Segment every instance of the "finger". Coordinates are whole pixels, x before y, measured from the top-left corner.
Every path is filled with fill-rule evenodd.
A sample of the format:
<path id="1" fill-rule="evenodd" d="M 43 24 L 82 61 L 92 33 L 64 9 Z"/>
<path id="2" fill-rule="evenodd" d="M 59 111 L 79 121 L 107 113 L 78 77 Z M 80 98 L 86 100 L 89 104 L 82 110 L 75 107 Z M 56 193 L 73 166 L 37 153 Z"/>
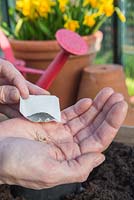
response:
<path id="1" fill-rule="evenodd" d="M 101 90 L 96 97 L 92 104 L 93 105 L 89 107 L 89 109 L 78 117 L 78 116 L 74 119 L 68 122 L 67 125 L 70 129 L 73 135 L 73 136 L 77 134 L 79 131 L 88 126 L 89 126 L 89 123 L 90 125 L 99 113 L 100 113 L 108 99 L 109 99 L 114 92 L 112 88 L 105 88 Z"/>
<path id="2" fill-rule="evenodd" d="M 59 169 L 59 173 L 61 177 L 62 178 L 58 181 L 64 184 L 67 183 L 83 182 L 88 178 L 89 174 L 93 169 L 94 168 L 101 164 L 105 159 L 104 155 L 103 155 L 99 153 L 87 153 L 89 154 L 85 154 L 79 157 L 74 160 L 64 161 L 62 162 Z"/>
<path id="3" fill-rule="evenodd" d="M 74 105 L 62 111 L 62 118 L 65 122 L 68 121 L 69 121 L 77 117 L 85 112 L 89 109 L 92 104 L 92 100 L 88 98 L 84 98 L 86 99 L 83 99 L 79 101 Z"/>
<path id="4" fill-rule="evenodd" d="M 0 86 L 0 103 L 5 104 L 9 104 L 18 103 L 20 98 L 20 94 L 18 89 L 16 87 L 7 85 L 5 86 Z"/>
<path id="5" fill-rule="evenodd" d="M 7 116 L 9 118 L 14 118 L 22 116 L 20 114 L 20 113 L 16 110 L 8 106 L 9 105 L 4 105 L 0 104 L 0 112 Z"/>
<path id="6" fill-rule="evenodd" d="M 114 94 L 110 96 L 110 97 L 104 106 L 102 110 L 97 116 L 91 124 L 91 125 L 86 127 L 82 130 L 77 133 L 75 137 L 76 137 L 75 140 L 79 141 L 79 142 L 83 140 L 89 136 L 89 135 L 93 134 L 96 129 L 102 124 L 105 119 L 107 114 L 114 104 L 115 104 L 124 100 L 124 98 L 121 94 L 117 93 L 114 93 Z"/>
<path id="7" fill-rule="evenodd" d="M 47 91 L 43 89 L 38 86 L 27 81 L 27 85 L 30 93 L 32 95 L 49 95 L 51 94 Z"/>
<path id="8" fill-rule="evenodd" d="M 105 119 L 107 114 L 113 106 L 113 105 L 123 101 L 124 99 L 125 98 L 121 95 L 123 94 L 115 93 L 114 94 L 110 96 L 110 97 L 104 106 L 103 109 L 96 118 L 91 125 L 92 126 L 93 124 L 93 129 L 92 127 L 93 132 L 102 124 Z"/>
<path id="9" fill-rule="evenodd" d="M 9 81 L 8 81 L 4 78 L 0 78 L 0 85 L 3 85 L 1 86 L 6 85 L 10 85 Z"/>
<path id="10" fill-rule="evenodd" d="M 105 119 L 102 124 L 98 127 L 94 133 L 87 138 L 80 142 L 80 148 L 82 153 L 93 152 L 101 152 L 105 150 L 113 140 L 117 133 L 125 118 L 127 113 L 128 106 L 125 100 L 114 105 L 108 113 Z"/>
<path id="11" fill-rule="evenodd" d="M 0 59 L 0 74 L 4 77 L 6 77 L 8 81 L 18 88 L 18 90 L 19 90 L 22 97 L 24 98 L 28 98 L 29 92 L 27 87 L 26 82 L 24 78 L 21 74 L 10 62 Z"/>

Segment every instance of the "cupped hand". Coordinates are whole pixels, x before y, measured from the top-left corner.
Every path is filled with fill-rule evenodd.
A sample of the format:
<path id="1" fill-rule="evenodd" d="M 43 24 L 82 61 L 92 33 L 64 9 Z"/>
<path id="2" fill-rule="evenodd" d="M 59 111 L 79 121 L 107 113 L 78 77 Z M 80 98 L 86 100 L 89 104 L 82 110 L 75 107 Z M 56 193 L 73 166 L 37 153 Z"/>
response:
<path id="1" fill-rule="evenodd" d="M 11 147 L 6 150 L 7 159 L 2 159 L 4 168 L 9 170 L 11 174 L 16 170 L 18 166 L 23 173 L 14 175 L 12 176 L 13 180 L 19 181 L 18 184 L 28 187 L 37 189 L 42 188 L 51 187 L 59 184 L 75 182 L 81 182 L 86 179 L 94 167 L 104 161 L 104 157 L 101 153 L 108 147 L 116 135 L 125 118 L 127 111 L 127 104 L 124 100 L 123 96 L 114 92 L 111 88 L 104 88 L 97 96 L 93 102 L 89 99 L 83 99 L 73 106 L 67 109 L 62 112 L 62 123 L 32 123 L 24 119 L 13 119 L 0 124 L 4 131 L 1 135 L 1 142 L 9 140 L 6 137 L 11 137 L 12 142 L 7 142 Z M 13 161 L 8 162 L 11 153 Z M 30 172 L 34 170 L 34 173 Z M 38 175 L 39 179 L 36 179 Z"/>
<path id="2" fill-rule="evenodd" d="M 7 138 L 0 142 L 0 156 L 1 160 L 0 165 L 0 184 L 19 185 L 27 188 L 36 189 L 41 189 L 48 188 L 67 183 L 81 182 L 85 180 L 89 174 L 93 169 L 104 161 L 104 156 L 99 153 L 92 153 L 82 154 L 73 159 L 66 160 L 60 149 L 51 143 L 51 144 L 44 143 L 26 139 L 21 138 L 12 138 Z"/>
<path id="3" fill-rule="evenodd" d="M 34 95 L 41 95 L 48 94 L 50 93 L 33 84 L 25 80 L 24 78 L 18 70 L 9 62 L 2 59 L 0 59 L 0 112 L 7 115 L 9 117 L 15 117 L 19 116 L 18 108 L 18 104 L 20 97 L 20 96 L 25 99 L 28 98 L 29 94 Z"/>

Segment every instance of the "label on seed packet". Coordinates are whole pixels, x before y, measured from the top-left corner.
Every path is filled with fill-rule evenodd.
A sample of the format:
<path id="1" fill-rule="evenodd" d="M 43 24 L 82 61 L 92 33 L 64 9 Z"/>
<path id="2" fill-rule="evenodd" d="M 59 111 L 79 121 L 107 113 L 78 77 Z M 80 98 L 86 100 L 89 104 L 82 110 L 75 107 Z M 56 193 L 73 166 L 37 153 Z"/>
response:
<path id="1" fill-rule="evenodd" d="M 60 109 L 59 98 L 55 96 L 47 95 L 30 95 L 28 99 L 24 99 L 20 98 L 20 112 L 24 117 L 33 122 L 49 122 L 53 121 L 57 122 L 61 122 L 61 114 Z"/>

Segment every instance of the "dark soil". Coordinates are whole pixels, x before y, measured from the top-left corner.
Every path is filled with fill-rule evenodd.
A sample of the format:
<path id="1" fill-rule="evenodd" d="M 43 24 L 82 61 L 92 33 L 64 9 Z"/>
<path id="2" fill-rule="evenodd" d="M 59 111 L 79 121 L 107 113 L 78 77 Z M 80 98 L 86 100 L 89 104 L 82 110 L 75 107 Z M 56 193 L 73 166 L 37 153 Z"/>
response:
<path id="1" fill-rule="evenodd" d="M 90 175 L 87 181 L 82 185 L 86 188 L 84 192 L 78 195 L 72 195 L 64 200 L 134 200 L 134 147 L 130 147 L 122 144 L 117 143 L 113 143 L 110 147 L 105 153 L 106 157 L 106 161 L 99 167 L 94 170 Z"/>
<path id="2" fill-rule="evenodd" d="M 122 144 L 117 143 L 113 143 L 105 153 L 106 157 L 106 161 L 100 166 L 93 171 L 90 175 L 88 179 L 83 185 L 85 189 L 82 193 L 78 194 L 77 195 L 73 194 L 63 199 L 66 200 L 134 200 L 134 147 L 130 147 Z M 21 198 L 14 199 L 10 194 L 10 187 L 6 186 L 1 186 L 0 189 L 0 200 L 25 200 Z"/>
<path id="3" fill-rule="evenodd" d="M 19 197 L 18 197 L 15 199 L 14 199 L 10 193 L 10 187 L 6 185 L 2 185 L 1 187 L 0 185 L 0 200 L 24 200 L 23 198 Z"/>

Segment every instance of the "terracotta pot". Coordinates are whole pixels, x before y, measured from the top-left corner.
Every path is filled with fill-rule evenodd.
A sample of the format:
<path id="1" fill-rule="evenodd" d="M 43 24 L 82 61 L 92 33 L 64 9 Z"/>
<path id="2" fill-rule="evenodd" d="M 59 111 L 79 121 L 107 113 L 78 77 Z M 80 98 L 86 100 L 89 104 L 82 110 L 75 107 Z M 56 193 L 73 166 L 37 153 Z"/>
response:
<path id="1" fill-rule="evenodd" d="M 98 92 L 103 88 L 109 86 L 107 87 L 112 87 L 115 91 L 123 94 L 129 106 L 128 108 L 128 112 L 125 120 L 124 123 L 125 126 L 130 126 L 134 127 L 134 107 L 132 106 L 131 105 L 130 98 L 128 94 L 127 88 L 125 82 L 125 76 L 123 71 L 123 67 L 118 65 L 111 65 L 108 64 L 104 65 L 94 65 L 90 67 L 86 67 L 83 71 L 82 77 L 78 94 L 78 100 L 82 98 L 90 98 L 94 99 Z"/>
<path id="2" fill-rule="evenodd" d="M 77 97 L 77 93 L 79 85 L 82 69 L 86 66 L 92 63 L 96 55 L 97 51 L 99 51 L 101 46 L 101 42 L 103 37 L 102 33 L 99 31 L 89 36 L 85 36 L 84 38 L 87 42 L 89 46 L 89 51 L 87 55 L 83 56 L 75 56 L 77 57 L 71 56 L 70 58 L 53 83 L 50 89 L 50 92 L 60 98 L 61 106 L 62 109 L 71 105 L 75 103 Z M 60 48 L 57 42 L 58 41 L 26 41 L 10 40 L 10 43 L 13 49 L 16 58 L 25 60 L 27 64 L 27 66 L 35 68 L 46 69 L 47 67 L 51 62 L 60 50 Z M 28 75 L 28 80 L 35 83 L 39 77 L 40 76 L 32 75 Z"/>
<path id="3" fill-rule="evenodd" d="M 133 107 L 130 105 L 129 104 L 128 111 L 126 118 L 124 122 L 124 125 L 128 126 L 133 127 L 134 130 L 134 107 Z M 134 133 L 133 131 L 133 135 L 134 137 Z"/>
<path id="4" fill-rule="evenodd" d="M 117 92 L 118 92 L 122 93 L 127 101 L 128 103 L 129 101 L 129 96 L 127 90 L 127 88 L 125 82 L 125 76 L 123 71 L 123 67 L 119 65 L 111 64 L 107 64 L 105 65 L 95 65 L 90 67 L 86 67 L 83 71 L 83 73 L 81 81 L 78 95 L 78 99 L 85 98 L 85 97 L 94 99 L 97 94 L 102 88 L 107 87 L 111 87 Z"/>

